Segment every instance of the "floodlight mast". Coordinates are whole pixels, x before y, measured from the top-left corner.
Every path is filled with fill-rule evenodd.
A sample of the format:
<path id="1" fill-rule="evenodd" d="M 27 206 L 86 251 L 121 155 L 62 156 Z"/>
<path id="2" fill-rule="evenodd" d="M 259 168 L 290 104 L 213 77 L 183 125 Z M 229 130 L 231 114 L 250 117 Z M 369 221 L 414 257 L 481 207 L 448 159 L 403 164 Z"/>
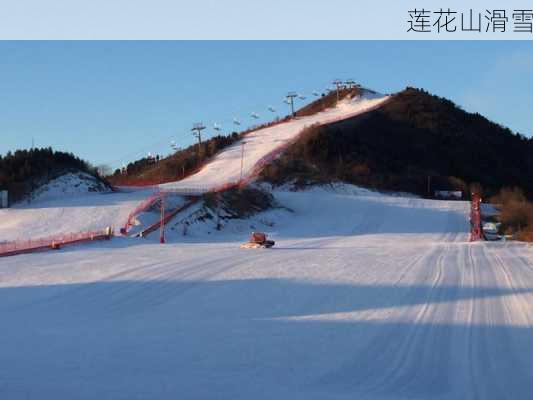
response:
<path id="1" fill-rule="evenodd" d="M 295 113 L 294 108 L 294 99 L 299 96 L 298 95 L 296 92 L 289 92 L 286 97 L 287 102 L 290 104 L 291 108 L 291 114 L 294 118 Z"/>
<path id="2" fill-rule="evenodd" d="M 339 102 L 339 94 L 340 88 L 343 82 L 339 79 L 335 79 L 332 83 L 336 86 L 337 102 Z"/>

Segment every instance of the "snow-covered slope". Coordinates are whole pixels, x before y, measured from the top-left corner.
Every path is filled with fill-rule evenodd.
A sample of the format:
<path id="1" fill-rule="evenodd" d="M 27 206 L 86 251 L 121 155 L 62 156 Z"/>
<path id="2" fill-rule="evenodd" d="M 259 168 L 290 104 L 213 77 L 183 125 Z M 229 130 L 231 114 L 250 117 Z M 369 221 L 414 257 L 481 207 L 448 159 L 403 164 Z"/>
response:
<path id="1" fill-rule="evenodd" d="M 38 398 L 69 399 L 349 399 L 530 399 L 533 376 L 533 251 L 516 243 L 468 243 L 468 203 L 380 195 L 348 186 L 343 191 L 319 189 L 307 192 L 275 192 L 276 199 L 293 211 L 273 210 L 250 221 L 236 221 L 218 233 L 192 229 L 187 241 L 165 244 L 123 238 L 67 250 L 2 259 L 0 271 L 0 318 L 2 322 L 0 346 L 0 398 L 13 400 Z M 243 250 L 238 247 L 259 220 L 278 242 L 273 250 Z"/>
<path id="2" fill-rule="evenodd" d="M 57 182 L 49 186 L 50 190 L 41 192 L 33 201 L 17 204 L 9 209 L 0 209 L 0 241 L 10 241 L 42 238 L 64 233 L 73 233 L 104 229 L 108 226 L 113 226 L 118 230 L 126 221 L 129 213 L 144 199 L 149 196 L 152 190 L 130 190 L 126 192 L 86 192 L 86 187 L 82 184 L 76 188 L 69 184 L 73 182 L 68 178 L 69 185 L 65 186 Z"/>
<path id="3" fill-rule="evenodd" d="M 66 174 L 37 190 L 29 204 L 20 204 L 8 210 L 0 210 L 0 241 L 47 237 L 51 235 L 102 229 L 107 226 L 121 227 L 126 222 L 128 214 L 145 198 L 150 195 L 152 189 L 140 190 L 131 190 L 127 193 L 108 193 L 93 179 L 82 174 Z M 250 174 L 257 161 L 270 152 L 294 139 L 304 127 L 317 123 L 323 124 L 342 119 L 362 113 L 382 104 L 388 97 L 366 92 L 363 96 L 343 101 L 336 107 L 309 117 L 305 117 L 253 132 L 245 137 L 243 173 L 244 177 Z M 241 141 L 224 150 L 196 174 L 182 181 L 161 185 L 165 189 L 173 189 L 202 192 L 239 180 L 241 169 Z"/>
<path id="4" fill-rule="evenodd" d="M 305 127 L 315 124 L 325 124 L 352 117 L 370 110 L 383 104 L 390 97 L 368 92 L 364 92 L 364 95 L 341 101 L 337 107 L 329 109 L 311 116 L 298 118 L 290 121 L 252 132 L 240 141 L 219 153 L 216 157 L 197 173 L 181 181 L 161 185 L 163 189 L 186 190 L 195 190 L 202 192 L 230 183 L 237 183 L 241 177 L 241 163 L 242 143 L 244 143 L 244 155 L 242 169 L 244 179 L 251 174 L 256 163 L 263 157 L 277 148 L 286 144 L 295 139 Z"/>

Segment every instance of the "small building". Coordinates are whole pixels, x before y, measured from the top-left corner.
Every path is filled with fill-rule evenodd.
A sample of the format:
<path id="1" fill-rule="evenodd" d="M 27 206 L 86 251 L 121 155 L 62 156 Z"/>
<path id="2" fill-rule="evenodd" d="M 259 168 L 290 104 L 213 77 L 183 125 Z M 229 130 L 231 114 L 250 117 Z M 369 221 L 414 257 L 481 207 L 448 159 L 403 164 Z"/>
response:
<path id="1" fill-rule="evenodd" d="M 442 190 L 439 190 L 435 191 L 435 198 L 439 199 L 452 200 L 461 200 L 462 198 L 462 191 L 454 191 Z"/>
<path id="2" fill-rule="evenodd" d="M 6 190 L 1 190 L 0 193 L 0 208 L 7 208 L 9 207 L 8 196 L 8 191 Z"/>

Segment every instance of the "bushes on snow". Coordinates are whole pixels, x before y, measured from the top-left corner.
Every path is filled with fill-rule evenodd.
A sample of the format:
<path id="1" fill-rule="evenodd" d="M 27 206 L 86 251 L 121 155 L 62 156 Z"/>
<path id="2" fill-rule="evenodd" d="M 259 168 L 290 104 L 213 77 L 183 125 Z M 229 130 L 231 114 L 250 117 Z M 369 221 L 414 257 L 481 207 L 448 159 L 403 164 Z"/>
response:
<path id="1" fill-rule="evenodd" d="M 492 203 L 496 204 L 500 212 L 497 218 L 501 225 L 501 233 L 513 236 L 520 240 L 533 241 L 533 204 L 527 200 L 522 190 L 518 188 L 504 188 L 495 196 L 491 200 Z"/>

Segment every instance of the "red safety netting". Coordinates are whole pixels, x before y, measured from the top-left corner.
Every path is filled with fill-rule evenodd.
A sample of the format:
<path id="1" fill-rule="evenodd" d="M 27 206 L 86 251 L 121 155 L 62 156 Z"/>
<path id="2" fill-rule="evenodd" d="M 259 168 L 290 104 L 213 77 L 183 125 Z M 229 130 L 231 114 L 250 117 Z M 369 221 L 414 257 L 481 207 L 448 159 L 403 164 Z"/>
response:
<path id="1" fill-rule="evenodd" d="M 59 248 L 65 245 L 95 240 L 107 239 L 111 237 L 111 229 L 109 229 L 98 231 L 93 231 L 77 233 L 68 233 L 52 236 L 45 238 L 31 239 L 5 243 L 0 243 L 0 256 L 6 256 L 24 253 L 41 250 Z"/>
<path id="2" fill-rule="evenodd" d="M 182 206 L 166 212 L 163 218 L 157 221 L 139 233 L 137 236 L 144 237 L 157 230 L 161 228 L 161 224 L 165 225 L 178 214 L 188 208 L 199 200 L 199 196 L 195 198 L 192 198 Z"/>
<path id="3" fill-rule="evenodd" d="M 121 229 L 121 233 L 126 234 L 133 225 L 135 217 L 153 206 L 156 202 L 160 201 L 160 192 L 154 193 L 137 206 L 128 216 L 127 221 L 123 228 Z"/>

